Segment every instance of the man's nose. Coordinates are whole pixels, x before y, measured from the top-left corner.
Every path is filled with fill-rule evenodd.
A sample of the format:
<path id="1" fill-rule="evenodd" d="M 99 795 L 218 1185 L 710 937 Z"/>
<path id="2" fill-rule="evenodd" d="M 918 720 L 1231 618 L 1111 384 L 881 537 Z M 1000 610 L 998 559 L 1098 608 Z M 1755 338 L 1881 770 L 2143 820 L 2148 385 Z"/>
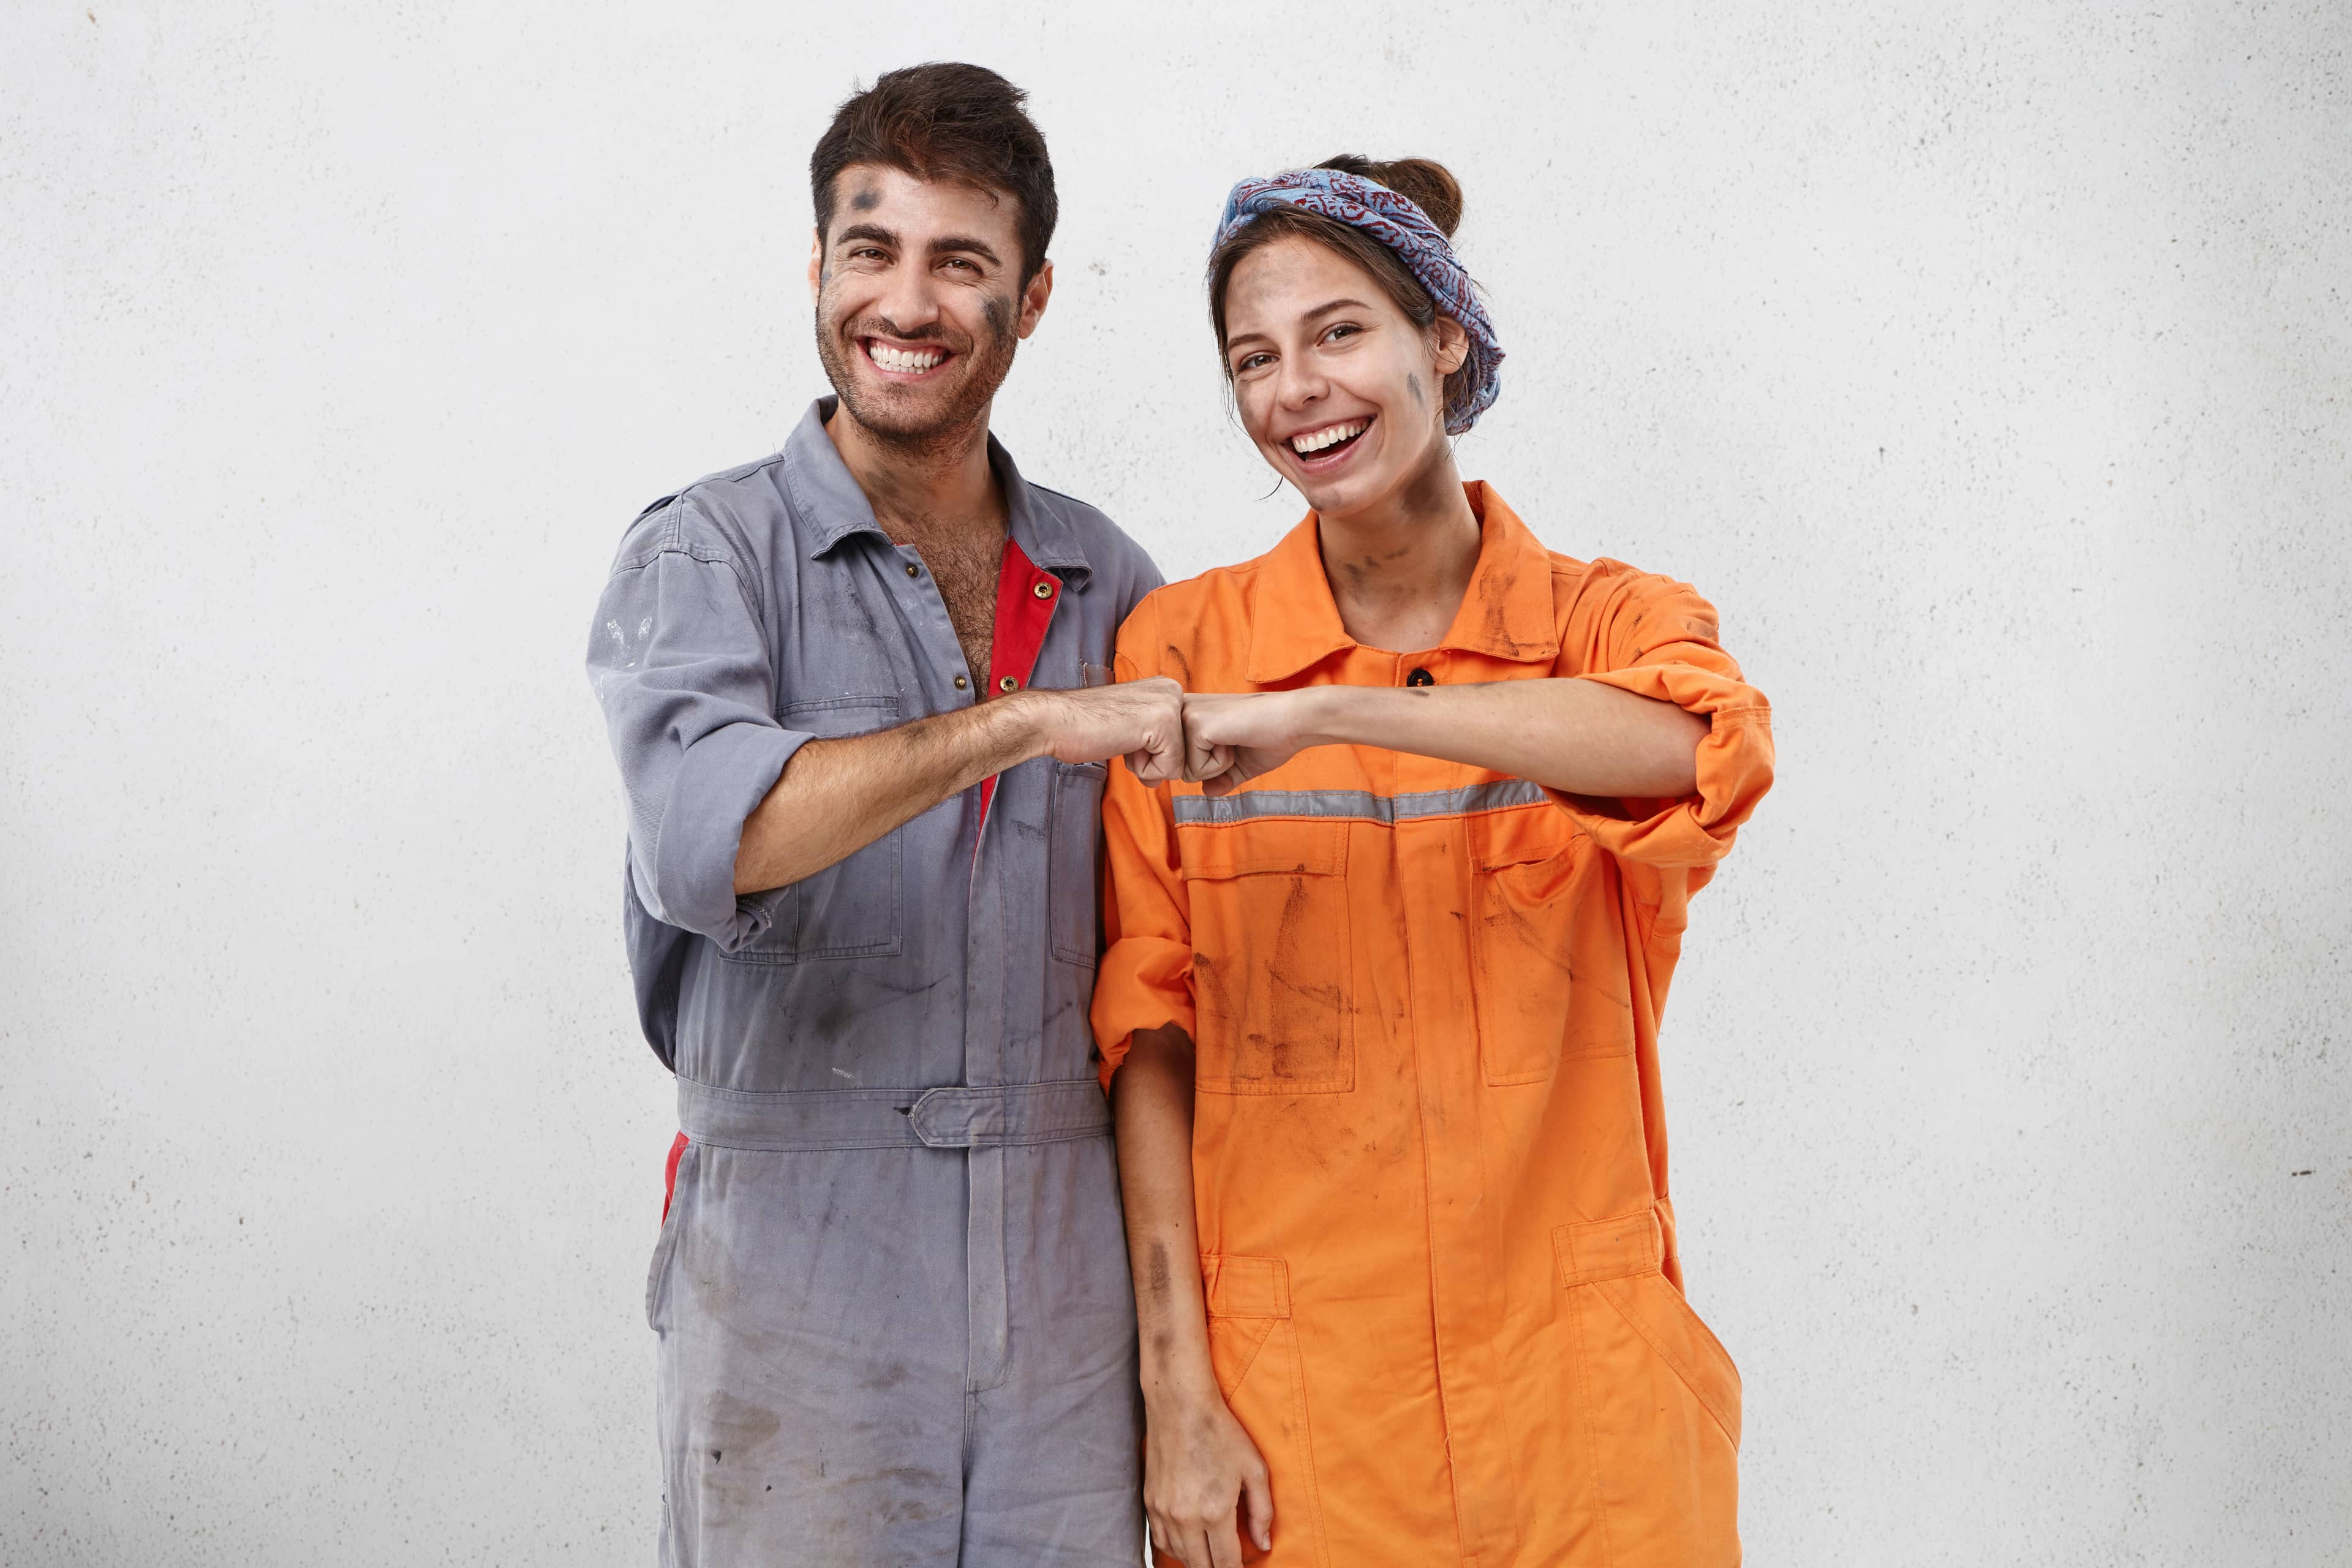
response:
<path id="1" fill-rule="evenodd" d="M 928 270 L 918 266 L 894 268 L 881 295 L 875 301 L 875 309 L 895 334 L 909 337 L 918 336 L 940 320 L 940 312 L 938 290 Z"/>

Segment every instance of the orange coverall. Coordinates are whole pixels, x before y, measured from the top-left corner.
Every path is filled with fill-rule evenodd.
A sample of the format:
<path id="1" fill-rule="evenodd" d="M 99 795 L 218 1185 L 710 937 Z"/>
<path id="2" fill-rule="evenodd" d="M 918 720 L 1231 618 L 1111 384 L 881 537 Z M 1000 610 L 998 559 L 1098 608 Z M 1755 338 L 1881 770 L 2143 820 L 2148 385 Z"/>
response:
<path id="1" fill-rule="evenodd" d="M 1362 647 L 1348 637 L 1326 580 L 1312 512 L 1266 556 L 1153 592 L 1123 625 L 1116 659 L 1122 681 L 1166 674 L 1204 692 L 1580 677 L 1706 714 L 1694 798 L 1639 802 L 1578 798 L 1482 769 L 1360 745 L 1316 748 L 1219 801 L 1189 785 L 1147 787 L 1114 766 L 1106 802 L 1108 941 L 1091 1011 L 1108 1086 L 1136 1029 L 1179 1023 L 1197 1043 L 1194 1179 L 1212 1359 L 1221 1390 L 1269 1466 L 1276 1518 L 1270 1562 L 1281 1565 L 1722 1565 L 1738 1562 L 1736 1509 L 1741 1385 L 1732 1361 L 1681 1295 L 1659 1086 L 1656 1027 L 1694 890 L 1706 882 L 1772 778 L 1769 706 L 1718 644 L 1716 612 L 1686 584 L 1549 552 L 1499 497 L 1471 483 L 1483 538 L 1475 578 L 1443 647 L 1402 655 Z"/>

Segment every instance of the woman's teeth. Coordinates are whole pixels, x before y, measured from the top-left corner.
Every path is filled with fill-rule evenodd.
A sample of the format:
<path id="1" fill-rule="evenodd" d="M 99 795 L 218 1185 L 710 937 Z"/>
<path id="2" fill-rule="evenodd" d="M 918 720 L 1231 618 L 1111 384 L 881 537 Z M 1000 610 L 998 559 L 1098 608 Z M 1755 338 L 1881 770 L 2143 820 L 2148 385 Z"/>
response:
<path id="1" fill-rule="evenodd" d="M 873 363 L 884 370 L 903 373 L 917 373 L 929 370 L 940 363 L 946 356 L 943 351 L 933 349 L 915 351 L 903 351 L 877 342 L 867 342 L 866 351 Z"/>
<path id="2" fill-rule="evenodd" d="M 1293 437 L 1290 443 L 1299 455 L 1307 455 L 1351 438 L 1362 433 L 1370 422 L 1359 420 L 1337 425 Z"/>

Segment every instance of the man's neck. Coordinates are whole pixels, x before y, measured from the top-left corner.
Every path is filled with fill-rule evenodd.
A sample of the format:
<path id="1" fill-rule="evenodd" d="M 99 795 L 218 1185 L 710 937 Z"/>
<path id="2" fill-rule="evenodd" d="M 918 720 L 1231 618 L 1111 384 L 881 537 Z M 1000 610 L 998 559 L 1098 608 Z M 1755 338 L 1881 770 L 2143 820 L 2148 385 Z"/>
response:
<path id="1" fill-rule="evenodd" d="M 930 530 L 987 524 L 1002 527 L 1007 516 L 1006 504 L 988 458 L 986 414 L 967 431 L 922 443 L 904 443 L 878 437 L 838 405 L 824 427 L 844 464 L 866 498 L 879 525 L 895 539 L 907 542 Z"/>

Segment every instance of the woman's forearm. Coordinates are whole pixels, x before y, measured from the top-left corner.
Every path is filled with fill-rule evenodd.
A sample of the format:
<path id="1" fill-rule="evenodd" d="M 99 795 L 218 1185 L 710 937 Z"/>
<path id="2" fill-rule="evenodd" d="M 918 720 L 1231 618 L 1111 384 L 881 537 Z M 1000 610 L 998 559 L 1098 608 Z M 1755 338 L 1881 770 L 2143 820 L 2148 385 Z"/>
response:
<path id="1" fill-rule="evenodd" d="M 1199 1254 L 1192 1158 L 1194 1079 L 1192 1042 L 1183 1029 L 1172 1025 L 1133 1034 L 1130 1049 L 1114 1080 L 1113 1108 L 1122 1193 L 1138 1317 L 1141 1383 L 1148 1407 L 1216 1394 L 1209 1353 Z"/>
<path id="2" fill-rule="evenodd" d="M 1696 791 L 1696 746 L 1709 731 L 1709 721 L 1676 706 L 1589 680 L 1544 679 L 1451 687 L 1375 688 L 1336 685 L 1308 688 L 1292 694 L 1307 702 L 1305 744 L 1351 743 L 1376 746 L 1489 769 L 1573 794 L 1600 796 L 1679 797 Z"/>

